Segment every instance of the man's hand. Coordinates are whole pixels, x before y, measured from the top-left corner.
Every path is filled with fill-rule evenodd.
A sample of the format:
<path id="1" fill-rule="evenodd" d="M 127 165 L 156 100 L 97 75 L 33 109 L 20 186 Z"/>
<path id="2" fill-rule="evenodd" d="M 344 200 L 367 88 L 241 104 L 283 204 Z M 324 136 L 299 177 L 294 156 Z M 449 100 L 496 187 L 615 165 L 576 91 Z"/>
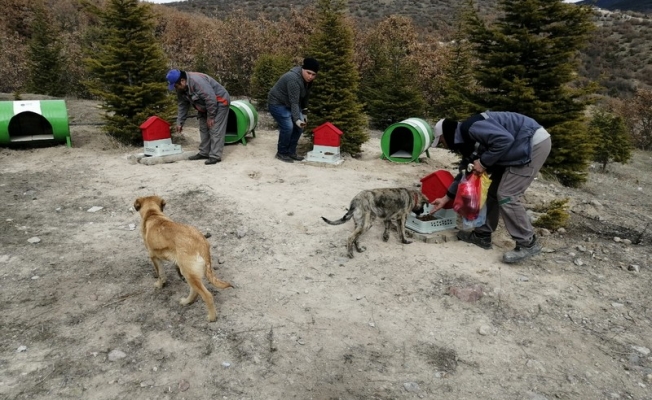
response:
<path id="1" fill-rule="evenodd" d="M 444 207 L 451 199 L 446 194 L 445 196 L 437 199 L 433 202 L 432 201 L 432 206 L 433 206 L 429 213 L 431 215 L 433 214 Z"/>
<path id="2" fill-rule="evenodd" d="M 181 133 L 183 128 L 181 125 L 177 125 L 176 127 L 176 131 L 177 133 Z"/>
<path id="3" fill-rule="evenodd" d="M 211 118 L 208 118 L 207 121 L 207 126 L 209 129 L 213 127 L 215 123 L 215 120 Z"/>
<path id="4" fill-rule="evenodd" d="M 300 128 L 303 129 L 306 125 L 306 124 L 303 120 L 299 119 L 294 123 Z"/>
<path id="5" fill-rule="evenodd" d="M 473 163 L 473 170 L 476 174 L 480 175 L 487 170 L 486 169 L 484 166 L 483 167 L 479 159 L 476 159 Z"/>

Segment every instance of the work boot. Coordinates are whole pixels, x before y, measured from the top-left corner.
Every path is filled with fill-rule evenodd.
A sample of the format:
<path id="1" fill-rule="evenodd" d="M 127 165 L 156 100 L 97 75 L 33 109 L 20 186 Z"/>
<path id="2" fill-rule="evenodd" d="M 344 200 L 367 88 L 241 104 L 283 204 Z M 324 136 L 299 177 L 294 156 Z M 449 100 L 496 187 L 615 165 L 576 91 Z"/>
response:
<path id="1" fill-rule="evenodd" d="M 277 153 L 275 157 L 280 160 L 289 163 L 293 163 L 294 161 L 289 155 L 285 155 L 283 154 Z"/>
<path id="2" fill-rule="evenodd" d="M 188 160 L 196 160 L 207 159 L 210 157 L 202 155 L 198 153 L 192 156 L 188 157 Z"/>
<path id="3" fill-rule="evenodd" d="M 303 161 L 305 157 L 299 156 L 296 154 L 290 154 L 289 157 L 294 160 L 297 161 Z"/>
<path id="4" fill-rule="evenodd" d="M 457 238 L 462 241 L 476 245 L 484 249 L 492 249 L 491 235 L 483 235 L 479 234 L 474 231 L 459 231 L 457 234 Z"/>
<path id="5" fill-rule="evenodd" d="M 217 163 L 221 162 L 221 158 L 210 158 L 206 160 L 205 163 L 207 165 L 217 164 Z"/>
<path id="6" fill-rule="evenodd" d="M 504 253 L 503 258 L 503 262 L 509 264 L 516 263 L 531 257 L 541 252 L 542 246 L 534 234 L 529 245 L 516 245 L 515 249 L 511 251 Z"/>

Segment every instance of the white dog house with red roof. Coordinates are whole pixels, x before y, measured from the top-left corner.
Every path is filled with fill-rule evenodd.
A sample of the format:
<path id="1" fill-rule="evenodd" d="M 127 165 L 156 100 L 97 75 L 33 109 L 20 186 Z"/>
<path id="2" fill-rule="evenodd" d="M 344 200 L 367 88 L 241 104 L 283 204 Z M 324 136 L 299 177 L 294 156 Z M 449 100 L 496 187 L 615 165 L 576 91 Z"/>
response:
<path id="1" fill-rule="evenodd" d="M 170 124 L 166 121 L 156 116 L 151 116 L 142 124 L 140 126 L 142 133 L 144 145 L 144 154 L 147 156 L 161 156 L 183 153 L 181 146 L 172 144 L 170 132 Z"/>
<path id="2" fill-rule="evenodd" d="M 344 161 L 340 155 L 340 146 L 342 131 L 340 130 L 330 122 L 326 122 L 313 130 L 314 140 L 313 150 L 306 155 L 306 161 L 320 162 L 338 165 Z"/>

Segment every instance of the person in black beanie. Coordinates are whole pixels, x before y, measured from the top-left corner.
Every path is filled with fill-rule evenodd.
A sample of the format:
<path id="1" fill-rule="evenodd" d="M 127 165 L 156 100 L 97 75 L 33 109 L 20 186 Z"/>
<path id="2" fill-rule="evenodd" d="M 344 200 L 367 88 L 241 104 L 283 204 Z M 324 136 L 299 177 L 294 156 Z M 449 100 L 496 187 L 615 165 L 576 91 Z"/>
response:
<path id="1" fill-rule="evenodd" d="M 489 188 L 486 201 L 487 213 L 486 223 L 472 231 L 459 231 L 457 235 L 458 239 L 489 250 L 492 246 L 491 235 L 497 228 L 499 216 L 502 216 L 505 227 L 516 243 L 515 249 L 503 254 L 503 263 L 513 263 L 521 261 L 539 253 L 542 247 L 535 234 L 531 222 L 521 201 L 523 195 L 534 179 L 546 160 L 551 150 L 551 141 L 549 133 L 533 119 L 524 115 L 512 112 L 486 112 L 474 115 L 461 122 L 444 118 L 435 124 L 435 144 L 440 140 L 445 147 L 462 156 L 460 171 L 465 171 L 472 166 L 472 173 L 481 174 L 486 171 L 491 175 L 492 182 Z M 449 187 L 446 195 L 434 201 L 431 213 L 434 213 L 455 197 L 462 173 L 460 172 Z"/>
<path id="2" fill-rule="evenodd" d="M 276 158 L 282 161 L 291 163 L 295 161 L 301 161 L 304 159 L 296 153 L 297 144 L 307 123 L 307 116 L 303 113 L 307 106 L 312 83 L 316 77 L 319 70 L 319 62 L 313 58 L 305 58 L 302 65 L 294 67 L 279 78 L 270 91 L 268 97 L 268 110 L 279 126 L 279 135 Z"/>

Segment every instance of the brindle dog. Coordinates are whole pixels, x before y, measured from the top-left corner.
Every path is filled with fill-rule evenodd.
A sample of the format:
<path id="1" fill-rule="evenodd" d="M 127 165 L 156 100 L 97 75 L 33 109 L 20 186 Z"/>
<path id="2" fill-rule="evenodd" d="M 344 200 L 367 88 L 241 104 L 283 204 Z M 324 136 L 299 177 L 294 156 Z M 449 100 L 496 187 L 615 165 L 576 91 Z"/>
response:
<path id="1" fill-rule="evenodd" d="M 358 241 L 361 235 L 370 229 L 375 217 L 384 218 L 384 227 L 383 240 L 388 241 L 392 221 L 396 221 L 400 240 L 405 244 L 412 243 L 405 238 L 405 224 L 408 215 L 411 211 L 418 215 L 423 213 L 425 205 L 429 203 L 424 194 L 417 188 L 387 188 L 383 189 L 365 190 L 356 195 L 352 200 L 348 211 L 340 220 L 332 221 L 322 217 L 325 222 L 332 225 L 339 225 L 353 218 L 355 225 L 354 230 L 347 243 L 348 257 L 353 258 L 353 245 L 360 252 L 366 251 L 365 247 L 360 246 Z"/>

